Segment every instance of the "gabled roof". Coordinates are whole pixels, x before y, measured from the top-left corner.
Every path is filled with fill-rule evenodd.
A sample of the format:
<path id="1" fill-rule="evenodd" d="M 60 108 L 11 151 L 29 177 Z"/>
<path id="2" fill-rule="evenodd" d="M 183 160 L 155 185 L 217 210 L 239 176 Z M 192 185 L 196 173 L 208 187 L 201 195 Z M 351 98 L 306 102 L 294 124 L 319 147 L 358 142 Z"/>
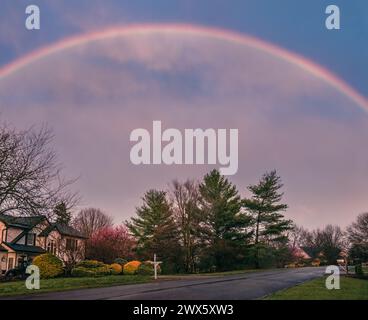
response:
<path id="1" fill-rule="evenodd" d="M 79 238 L 83 239 L 87 239 L 89 237 L 87 237 L 77 230 L 67 225 L 58 223 L 53 223 L 48 227 L 43 230 L 39 235 L 41 237 L 45 237 L 49 235 L 52 231 L 57 230 L 61 235 Z"/>
<path id="2" fill-rule="evenodd" d="M 0 244 L 0 252 L 7 252 L 9 251 Z"/>
<path id="3" fill-rule="evenodd" d="M 0 221 L 4 223 L 6 226 L 19 227 L 17 228 L 31 229 L 40 223 L 48 219 L 44 216 L 31 216 L 27 217 L 13 216 L 2 214 L 0 214 Z"/>
<path id="4" fill-rule="evenodd" d="M 24 252 L 37 253 L 41 254 L 46 252 L 44 249 L 38 246 L 33 246 L 23 245 L 11 243 L 3 243 L 7 246 L 13 250 L 17 252 Z"/>
<path id="5" fill-rule="evenodd" d="M 311 259 L 311 257 L 304 249 L 299 247 L 296 247 L 292 249 L 292 253 L 295 258 L 304 259 Z"/>

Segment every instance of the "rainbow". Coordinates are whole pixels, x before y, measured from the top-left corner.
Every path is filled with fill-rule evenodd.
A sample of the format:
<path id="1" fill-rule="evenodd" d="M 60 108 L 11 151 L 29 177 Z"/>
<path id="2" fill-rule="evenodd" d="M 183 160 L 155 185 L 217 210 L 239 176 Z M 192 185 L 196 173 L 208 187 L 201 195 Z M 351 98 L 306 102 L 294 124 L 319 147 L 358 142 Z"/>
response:
<path id="1" fill-rule="evenodd" d="M 113 27 L 105 30 L 83 34 L 64 39 L 54 44 L 44 47 L 22 57 L 6 65 L 0 69 L 0 81 L 10 75 L 20 71 L 25 67 L 36 61 L 46 57 L 54 53 L 62 51 L 72 47 L 79 46 L 94 41 L 131 35 L 148 34 L 160 32 L 167 33 L 207 36 L 221 40 L 248 46 L 253 48 L 270 54 L 297 66 L 329 84 L 336 89 L 348 97 L 363 109 L 368 112 L 368 100 L 348 84 L 331 72 L 323 67 L 303 57 L 268 42 L 244 34 L 226 30 L 193 25 L 177 24 L 150 24 L 146 25 L 132 25 L 124 27 Z"/>

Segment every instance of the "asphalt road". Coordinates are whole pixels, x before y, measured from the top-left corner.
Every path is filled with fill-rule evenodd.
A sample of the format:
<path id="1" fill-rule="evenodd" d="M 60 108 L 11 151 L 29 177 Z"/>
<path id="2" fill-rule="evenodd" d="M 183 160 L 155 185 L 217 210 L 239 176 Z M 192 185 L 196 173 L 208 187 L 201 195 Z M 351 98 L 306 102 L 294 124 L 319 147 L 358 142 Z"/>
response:
<path id="1" fill-rule="evenodd" d="M 256 272 L 239 275 L 231 275 L 227 276 L 177 280 L 159 281 L 145 284 L 129 285 L 124 285 L 105 288 L 87 289 L 59 292 L 55 292 L 39 294 L 35 294 L 13 298 L 13 299 L 30 300 L 72 300 L 76 299 L 81 300 L 188 300 L 247 300 L 261 298 L 276 291 L 293 286 L 306 281 L 322 276 L 324 273 L 325 268 L 301 268 L 297 269 L 284 269 Z"/>

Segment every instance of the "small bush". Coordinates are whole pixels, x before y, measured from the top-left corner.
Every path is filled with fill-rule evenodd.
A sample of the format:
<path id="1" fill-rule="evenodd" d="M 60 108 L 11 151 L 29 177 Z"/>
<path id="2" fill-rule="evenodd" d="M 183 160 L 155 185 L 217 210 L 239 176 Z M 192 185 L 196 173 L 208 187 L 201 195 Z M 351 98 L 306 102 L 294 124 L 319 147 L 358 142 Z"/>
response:
<path id="1" fill-rule="evenodd" d="M 96 268 L 103 267 L 106 265 L 104 263 L 96 260 L 84 260 L 86 261 L 82 261 L 77 264 L 76 267 L 92 268 Z"/>
<path id="2" fill-rule="evenodd" d="M 75 277 L 97 277 L 110 275 L 113 273 L 108 265 L 105 265 L 101 267 L 93 268 L 77 267 L 72 270 L 71 274 Z"/>
<path id="3" fill-rule="evenodd" d="M 127 263 L 129 262 L 125 259 L 121 258 L 118 258 L 114 260 L 114 263 L 117 264 L 121 265 L 122 267 Z"/>
<path id="4" fill-rule="evenodd" d="M 110 265 L 111 273 L 114 275 L 118 275 L 122 273 L 123 269 L 123 267 L 119 264 L 115 263 Z"/>
<path id="5" fill-rule="evenodd" d="M 40 272 L 41 278 L 45 279 L 49 278 L 53 278 L 63 274 L 63 264 L 61 260 L 57 257 L 49 253 L 47 253 L 38 256 L 34 258 L 33 263 L 35 265 L 39 268 Z"/>
<path id="6" fill-rule="evenodd" d="M 152 264 L 146 263 L 141 263 L 136 273 L 139 275 L 153 275 L 154 273 L 154 268 Z"/>
<path id="7" fill-rule="evenodd" d="M 123 273 L 125 274 L 132 275 L 136 274 L 138 269 L 141 264 L 141 262 L 137 261 L 131 261 L 124 265 L 123 269 Z"/>
<path id="8" fill-rule="evenodd" d="M 355 264 L 355 274 L 359 277 L 364 276 L 364 274 L 363 269 L 361 264 L 357 264 L 356 266 Z"/>
<path id="9" fill-rule="evenodd" d="M 79 262 L 76 266 L 71 272 L 72 276 L 77 277 L 96 277 L 110 275 L 112 274 L 112 270 L 111 270 L 110 266 L 98 261 L 94 260 L 84 260 L 86 261 Z"/>
<path id="10" fill-rule="evenodd" d="M 150 266 L 152 269 L 154 274 L 154 262 L 152 261 L 145 261 L 144 264 Z M 158 264 L 157 267 L 157 274 L 161 274 L 162 272 L 162 270 L 160 264 Z"/>

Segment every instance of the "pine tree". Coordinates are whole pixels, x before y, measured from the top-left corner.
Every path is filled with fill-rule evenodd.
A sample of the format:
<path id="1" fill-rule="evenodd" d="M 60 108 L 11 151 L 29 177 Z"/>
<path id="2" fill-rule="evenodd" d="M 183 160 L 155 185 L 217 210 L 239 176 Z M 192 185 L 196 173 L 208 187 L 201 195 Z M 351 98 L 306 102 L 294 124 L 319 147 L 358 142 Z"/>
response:
<path id="1" fill-rule="evenodd" d="M 214 170 L 206 175 L 199 187 L 201 196 L 201 207 L 205 222 L 206 230 L 203 241 L 207 245 L 206 252 L 208 251 L 207 260 L 215 266 L 217 270 L 223 270 L 235 268 L 236 264 L 240 262 L 242 252 L 249 236 L 247 229 L 250 222 L 250 218 L 241 212 L 242 203 L 236 187 L 223 176 L 221 176 L 218 170 Z"/>
<path id="2" fill-rule="evenodd" d="M 55 206 L 55 207 L 53 212 L 56 218 L 56 222 L 65 225 L 69 225 L 71 221 L 72 216 L 64 202 L 62 202 Z"/>
<path id="3" fill-rule="evenodd" d="M 284 219 L 284 215 L 280 213 L 289 207 L 285 204 L 279 203 L 284 195 L 278 191 L 283 187 L 281 179 L 277 174 L 275 170 L 271 172 L 264 174 L 258 184 L 249 186 L 248 189 L 252 194 L 251 198 L 243 200 L 243 207 L 253 216 L 254 234 L 254 263 L 256 268 L 260 268 L 260 262 L 261 258 L 260 253 L 267 246 L 276 248 L 286 244 L 287 238 L 285 232 L 292 229 L 292 221 Z"/>
<path id="4" fill-rule="evenodd" d="M 145 259 L 152 259 L 155 253 L 163 263 L 162 267 L 165 270 L 176 271 L 179 264 L 178 257 L 180 249 L 178 241 L 177 227 L 174 220 L 172 207 L 166 197 L 166 191 L 149 190 L 142 198 L 143 202 L 142 206 L 136 209 L 137 217 L 133 217 L 127 224 L 130 231 L 135 237 L 137 241 L 137 251 L 138 255 Z"/>

